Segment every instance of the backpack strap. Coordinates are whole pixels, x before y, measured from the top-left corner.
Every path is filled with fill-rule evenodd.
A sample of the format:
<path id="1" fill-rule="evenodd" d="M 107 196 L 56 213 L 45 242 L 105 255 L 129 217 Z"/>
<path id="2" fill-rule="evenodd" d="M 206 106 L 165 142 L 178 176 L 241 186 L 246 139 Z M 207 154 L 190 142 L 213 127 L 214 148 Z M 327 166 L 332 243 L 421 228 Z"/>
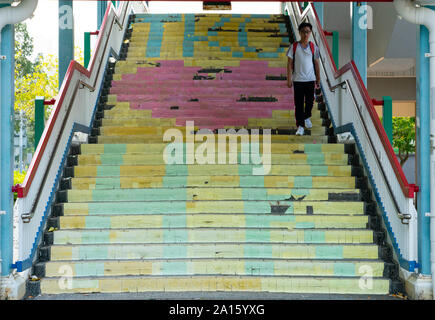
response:
<path id="1" fill-rule="evenodd" d="M 294 42 L 292 46 L 293 57 L 292 70 L 294 74 L 295 59 L 295 55 L 298 43 L 298 41 L 297 41 L 295 42 Z"/>
<path id="2" fill-rule="evenodd" d="M 314 43 L 310 41 L 309 42 L 310 47 L 313 57 L 314 57 L 315 50 Z"/>
<path id="3" fill-rule="evenodd" d="M 312 53 L 312 59 L 314 72 L 316 72 L 316 67 L 314 58 L 315 52 L 315 47 L 313 42 L 309 41 L 310 48 Z"/>

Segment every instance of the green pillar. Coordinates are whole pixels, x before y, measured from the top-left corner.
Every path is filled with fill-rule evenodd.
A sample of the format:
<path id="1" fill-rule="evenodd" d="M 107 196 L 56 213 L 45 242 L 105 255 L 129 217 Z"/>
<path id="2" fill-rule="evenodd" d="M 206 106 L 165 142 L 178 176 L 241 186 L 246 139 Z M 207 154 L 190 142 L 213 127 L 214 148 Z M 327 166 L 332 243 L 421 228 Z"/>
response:
<path id="1" fill-rule="evenodd" d="M 383 96 L 383 123 L 384 129 L 391 144 L 393 144 L 393 134 L 392 113 L 392 98 L 389 96 Z"/>
<path id="2" fill-rule="evenodd" d="M 333 31 L 332 34 L 332 43 L 333 41 L 332 48 L 332 53 L 335 64 L 338 70 L 339 68 L 339 32 L 337 31 Z"/>
<path id="3" fill-rule="evenodd" d="M 90 45 L 90 32 L 85 32 L 84 35 L 84 67 L 87 69 L 90 61 L 91 52 Z"/>
<path id="4" fill-rule="evenodd" d="M 35 100 L 35 119 L 34 146 L 35 152 L 41 137 L 44 130 L 45 123 L 44 114 L 44 102 L 45 98 L 43 97 L 36 97 Z"/>

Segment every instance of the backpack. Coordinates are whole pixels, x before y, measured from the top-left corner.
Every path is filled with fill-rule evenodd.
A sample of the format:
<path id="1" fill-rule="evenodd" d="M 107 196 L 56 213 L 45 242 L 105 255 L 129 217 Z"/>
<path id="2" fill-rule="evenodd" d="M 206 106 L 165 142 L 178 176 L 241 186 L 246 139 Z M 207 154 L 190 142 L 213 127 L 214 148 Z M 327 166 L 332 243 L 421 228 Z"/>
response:
<path id="1" fill-rule="evenodd" d="M 298 43 L 300 43 L 297 41 L 292 44 L 293 59 L 293 63 L 292 68 L 294 74 L 295 59 L 295 55 Z M 316 71 L 314 60 L 315 49 L 314 44 L 313 42 L 309 41 L 309 45 L 311 50 L 312 55 L 312 59 L 314 71 Z"/>

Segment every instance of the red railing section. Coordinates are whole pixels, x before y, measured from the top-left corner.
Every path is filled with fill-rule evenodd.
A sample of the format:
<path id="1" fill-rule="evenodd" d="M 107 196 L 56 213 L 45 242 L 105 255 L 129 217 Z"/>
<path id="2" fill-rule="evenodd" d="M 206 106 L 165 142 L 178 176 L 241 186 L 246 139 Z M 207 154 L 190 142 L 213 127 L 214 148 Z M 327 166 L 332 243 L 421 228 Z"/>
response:
<path id="1" fill-rule="evenodd" d="M 12 192 L 17 192 L 17 197 L 22 198 L 26 197 L 28 193 L 33 180 L 42 158 L 42 156 L 46 148 L 50 136 L 57 119 L 61 106 L 65 98 L 66 93 L 72 79 L 74 71 L 77 71 L 83 74 L 89 78 L 94 67 L 95 58 L 98 54 L 93 54 L 91 66 L 89 70 L 85 68 L 80 64 L 74 60 L 71 61 L 67 70 L 64 80 L 60 89 L 60 96 L 57 100 L 53 99 L 49 102 L 54 105 L 54 109 L 49 118 L 46 129 L 43 134 L 31 162 L 26 176 L 22 185 L 16 185 L 12 187 Z M 104 30 L 107 23 L 107 18 L 112 4 L 109 2 L 100 30 Z M 95 53 L 98 53 L 102 41 L 102 37 L 98 37 Z"/>
<path id="2" fill-rule="evenodd" d="M 380 139 L 395 173 L 396 176 L 399 181 L 402 190 L 405 196 L 409 198 L 414 198 L 414 193 L 419 191 L 419 187 L 414 184 L 409 184 L 403 171 L 403 170 L 398 161 L 391 144 L 382 125 L 374 107 L 372 100 L 369 95 L 366 87 L 356 66 L 354 61 L 352 60 L 348 63 L 338 70 L 333 59 L 332 54 L 325 36 L 325 33 L 322 28 L 316 11 L 314 7 L 312 7 L 317 24 L 320 30 L 320 36 L 324 45 L 327 49 L 329 59 L 334 68 L 335 72 L 334 77 L 337 79 L 346 72 L 350 70 L 354 76 L 360 92 L 363 98 L 370 116 L 375 126 L 377 132 L 381 139 Z M 301 14 L 303 13 L 300 2 L 298 6 Z"/>

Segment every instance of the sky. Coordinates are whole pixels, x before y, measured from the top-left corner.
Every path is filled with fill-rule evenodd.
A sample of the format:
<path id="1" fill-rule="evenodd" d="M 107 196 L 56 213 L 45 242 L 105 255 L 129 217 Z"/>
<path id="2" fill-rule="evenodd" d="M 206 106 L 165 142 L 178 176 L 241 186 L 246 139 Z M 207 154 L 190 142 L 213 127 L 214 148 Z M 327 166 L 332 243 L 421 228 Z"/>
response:
<path id="1" fill-rule="evenodd" d="M 58 14 L 58 0 L 39 0 L 33 18 L 25 20 L 30 36 L 33 37 L 34 51 L 33 59 L 38 53 L 58 55 L 58 24 L 57 20 Z M 75 46 L 79 47 L 83 50 L 84 32 L 92 32 L 97 30 L 97 1 L 73 0 L 74 22 L 74 38 Z M 204 12 L 202 9 L 202 2 L 196 1 L 149 1 L 151 13 L 199 13 Z M 280 2 L 267 3 L 259 2 L 232 2 L 232 11 L 204 11 L 209 13 L 280 13 Z M 96 36 L 91 36 L 91 49 L 96 45 Z"/>

